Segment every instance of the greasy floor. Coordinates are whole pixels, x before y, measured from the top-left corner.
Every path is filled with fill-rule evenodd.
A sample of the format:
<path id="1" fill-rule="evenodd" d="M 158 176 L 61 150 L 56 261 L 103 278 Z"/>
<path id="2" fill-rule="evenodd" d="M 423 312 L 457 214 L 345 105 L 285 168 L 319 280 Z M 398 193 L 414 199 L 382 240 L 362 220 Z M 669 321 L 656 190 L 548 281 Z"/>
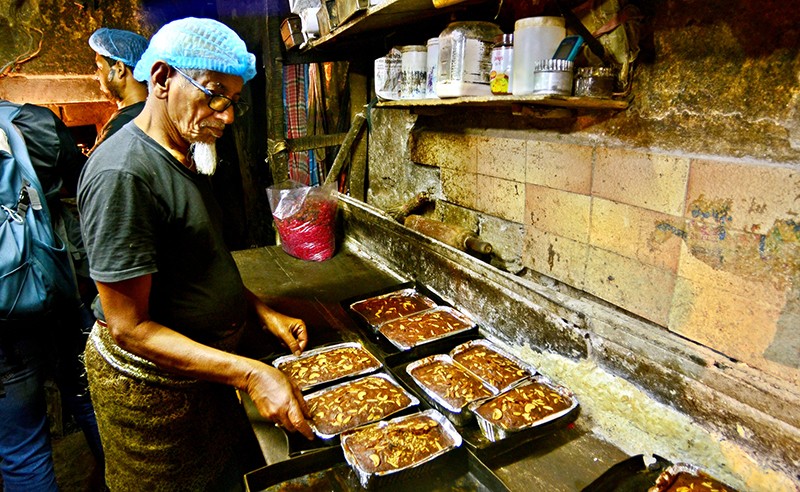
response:
<path id="1" fill-rule="evenodd" d="M 95 478 L 93 486 L 93 475 L 96 467 L 94 458 L 89 449 L 82 432 L 77 431 L 53 440 L 53 453 L 57 482 L 62 492 L 92 492 L 101 491 L 102 487 L 98 486 Z"/>

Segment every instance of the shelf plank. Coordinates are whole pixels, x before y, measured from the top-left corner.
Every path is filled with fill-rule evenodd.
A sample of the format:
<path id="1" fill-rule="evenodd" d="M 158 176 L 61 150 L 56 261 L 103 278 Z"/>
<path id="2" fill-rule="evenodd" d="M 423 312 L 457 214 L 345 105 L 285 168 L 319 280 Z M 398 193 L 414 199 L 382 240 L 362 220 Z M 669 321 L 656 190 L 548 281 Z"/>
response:
<path id="1" fill-rule="evenodd" d="M 440 99 L 403 100 L 391 101 L 381 101 L 376 106 L 382 108 L 415 108 L 438 107 L 471 107 L 486 106 L 497 107 L 519 105 L 525 105 L 544 106 L 573 109 L 624 110 L 629 106 L 632 98 L 618 99 L 603 99 L 584 97 L 528 95 L 530 96 L 475 96 Z"/>

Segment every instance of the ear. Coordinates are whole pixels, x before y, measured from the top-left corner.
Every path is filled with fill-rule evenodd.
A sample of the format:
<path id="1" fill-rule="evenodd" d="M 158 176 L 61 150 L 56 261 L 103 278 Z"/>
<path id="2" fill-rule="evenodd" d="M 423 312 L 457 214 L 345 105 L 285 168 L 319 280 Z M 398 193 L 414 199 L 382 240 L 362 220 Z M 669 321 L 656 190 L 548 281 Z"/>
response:
<path id="1" fill-rule="evenodd" d="M 160 98 L 165 98 L 168 92 L 169 84 L 170 83 L 171 69 L 169 65 L 162 61 L 156 61 L 153 65 L 151 69 L 150 79 L 151 85 L 150 91 Z"/>
<path id="2" fill-rule="evenodd" d="M 116 61 L 114 65 L 109 69 L 113 70 L 116 74 L 117 79 L 118 78 L 122 78 L 126 71 L 126 67 L 124 63 L 121 61 Z"/>

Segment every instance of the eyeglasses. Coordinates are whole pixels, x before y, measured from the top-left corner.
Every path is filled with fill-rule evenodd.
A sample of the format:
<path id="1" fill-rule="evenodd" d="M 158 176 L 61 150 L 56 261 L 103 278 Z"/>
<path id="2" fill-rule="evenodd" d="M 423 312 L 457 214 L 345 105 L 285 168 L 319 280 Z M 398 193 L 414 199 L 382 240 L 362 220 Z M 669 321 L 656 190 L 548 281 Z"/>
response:
<path id="1" fill-rule="evenodd" d="M 225 112 L 232 104 L 234 108 L 234 114 L 237 116 L 242 116 L 250 108 L 244 101 L 234 101 L 225 95 L 213 93 L 183 71 L 175 67 L 172 67 L 196 88 L 202 91 L 205 95 L 209 97 L 208 106 L 213 110 L 217 112 Z"/>

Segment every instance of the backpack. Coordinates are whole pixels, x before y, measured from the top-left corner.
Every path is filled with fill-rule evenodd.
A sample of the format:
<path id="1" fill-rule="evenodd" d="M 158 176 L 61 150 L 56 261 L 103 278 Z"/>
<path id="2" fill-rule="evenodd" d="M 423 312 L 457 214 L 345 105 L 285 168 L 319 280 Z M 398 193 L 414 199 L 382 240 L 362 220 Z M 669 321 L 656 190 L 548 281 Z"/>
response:
<path id="1" fill-rule="evenodd" d="M 77 292 L 76 283 L 67 249 L 65 245 L 54 231 L 44 193 L 30 160 L 24 139 L 12 122 L 20 110 L 20 106 L 6 101 L 0 101 L 0 140 L 5 135 L 9 144 L 0 150 L 0 243 L 0 321 L 25 320 L 49 313 L 64 300 L 74 298 Z"/>

